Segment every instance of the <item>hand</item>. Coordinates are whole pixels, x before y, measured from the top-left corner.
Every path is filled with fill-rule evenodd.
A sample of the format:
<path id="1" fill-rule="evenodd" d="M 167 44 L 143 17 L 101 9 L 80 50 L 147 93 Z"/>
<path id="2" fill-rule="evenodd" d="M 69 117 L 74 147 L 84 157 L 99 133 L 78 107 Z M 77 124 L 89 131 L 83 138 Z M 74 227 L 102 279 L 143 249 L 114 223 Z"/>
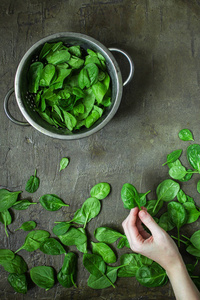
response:
<path id="1" fill-rule="evenodd" d="M 182 258 L 176 245 L 174 241 L 170 237 L 154 220 L 146 210 L 144 207 L 141 211 L 136 207 L 131 210 L 129 215 L 122 224 L 123 227 L 131 248 L 134 252 L 139 253 L 150 258 L 160 264 L 166 271 L 171 269 L 175 267 L 176 263 L 182 263 Z M 142 223 L 149 229 L 152 235 L 146 232 L 143 227 Z"/>

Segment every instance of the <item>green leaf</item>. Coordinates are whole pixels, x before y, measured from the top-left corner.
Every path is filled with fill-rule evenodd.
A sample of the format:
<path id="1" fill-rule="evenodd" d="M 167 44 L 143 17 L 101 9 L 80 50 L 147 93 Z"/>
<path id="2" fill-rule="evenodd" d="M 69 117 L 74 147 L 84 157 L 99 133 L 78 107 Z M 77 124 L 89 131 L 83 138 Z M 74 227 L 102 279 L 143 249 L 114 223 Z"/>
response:
<path id="1" fill-rule="evenodd" d="M 71 226 L 71 224 L 67 222 L 60 222 L 60 223 L 54 226 L 52 231 L 53 231 L 54 234 L 58 236 L 61 235 L 65 234 L 69 229 Z"/>
<path id="2" fill-rule="evenodd" d="M 200 180 L 198 180 L 197 185 L 197 192 L 200 193 Z"/>
<path id="3" fill-rule="evenodd" d="M 182 153 L 182 149 L 177 149 L 179 150 L 176 150 L 167 155 L 167 161 L 161 166 L 164 166 L 166 164 L 172 163 L 176 161 L 181 155 Z"/>
<path id="4" fill-rule="evenodd" d="M 0 222 L 5 225 L 4 228 L 5 228 L 5 232 L 8 238 L 7 225 L 10 225 L 12 222 L 12 218 L 10 212 L 8 210 L 4 210 L 6 211 L 0 212 Z"/>
<path id="5" fill-rule="evenodd" d="M 30 93 L 37 93 L 37 92 L 39 88 L 40 77 L 42 72 L 43 66 L 44 65 L 40 62 L 35 62 L 31 64 L 28 73 L 28 80 L 29 84 L 28 88 Z"/>
<path id="6" fill-rule="evenodd" d="M 34 230 L 27 234 L 24 244 L 14 253 L 16 253 L 21 250 L 23 249 L 30 252 L 37 250 L 44 241 L 50 236 L 49 232 L 48 232 L 44 230 Z"/>
<path id="7" fill-rule="evenodd" d="M 60 209 L 61 207 L 65 206 L 69 206 L 69 205 L 64 203 L 57 195 L 53 194 L 46 194 L 41 197 L 40 197 L 39 201 L 42 206 L 47 210 L 50 211 L 56 211 Z"/>
<path id="8" fill-rule="evenodd" d="M 0 249 L 0 264 L 5 262 L 8 261 L 13 260 L 15 256 L 15 253 L 9 249 Z"/>
<path id="9" fill-rule="evenodd" d="M 180 131 L 178 135 L 181 140 L 186 141 L 194 141 L 193 135 L 192 134 L 190 130 L 188 129 L 184 129 L 180 130 Z"/>
<path id="10" fill-rule="evenodd" d="M 171 230 L 175 227 L 170 220 L 168 213 L 169 212 L 166 212 L 160 216 L 159 220 L 158 225 L 166 231 L 170 231 Z"/>
<path id="11" fill-rule="evenodd" d="M 33 282 L 38 286 L 45 289 L 46 291 L 53 287 L 55 282 L 55 277 L 53 268 L 48 266 L 37 266 L 30 269 L 30 275 Z"/>
<path id="12" fill-rule="evenodd" d="M 36 222 L 32 221 L 28 221 L 26 222 L 25 222 L 17 229 L 15 231 L 22 229 L 24 231 L 30 231 L 34 229 L 35 229 L 36 225 L 37 226 Z"/>
<path id="13" fill-rule="evenodd" d="M 99 200 L 96 198 L 88 198 L 83 204 L 81 208 L 81 212 L 82 214 L 85 218 L 84 229 L 86 225 L 91 219 L 96 217 L 99 213 L 101 208 L 101 204 Z"/>
<path id="14" fill-rule="evenodd" d="M 77 270 L 77 258 L 76 254 L 72 252 L 68 252 L 65 256 L 62 268 L 60 270 L 58 273 L 57 278 L 60 284 L 65 287 L 68 288 L 72 287 L 73 285 L 76 287 L 75 281 Z"/>
<path id="15" fill-rule="evenodd" d="M 186 211 L 187 215 L 187 222 L 185 223 L 189 224 L 194 222 L 197 221 L 200 215 L 200 211 L 196 208 L 195 204 L 194 204 L 190 202 L 187 202 L 183 203 L 183 205 Z"/>
<path id="16" fill-rule="evenodd" d="M 130 209 L 134 208 L 135 207 L 139 207 L 139 208 L 141 211 L 140 198 L 139 194 L 135 187 L 131 184 L 127 183 L 125 183 L 122 188 L 121 191 L 121 198 L 124 204 L 124 207 Z"/>
<path id="17" fill-rule="evenodd" d="M 184 207 L 181 203 L 175 202 L 170 202 L 168 205 L 167 210 L 168 208 L 168 215 L 172 224 L 173 224 L 177 227 L 178 233 L 178 246 L 180 246 L 180 234 L 179 232 L 181 227 L 185 224 L 187 220 L 187 216 L 186 211 Z"/>
<path id="18" fill-rule="evenodd" d="M 94 254 L 98 254 L 99 255 L 103 258 L 104 262 L 108 263 L 108 264 L 116 262 L 116 256 L 112 249 L 106 244 L 104 243 L 97 243 L 91 242 L 92 244 L 92 251 Z"/>
<path id="19" fill-rule="evenodd" d="M 176 182 L 170 179 L 167 179 L 165 180 L 159 184 L 156 190 L 156 192 L 158 200 L 162 200 L 168 202 L 174 199 L 176 196 L 180 188 L 180 185 Z"/>
<path id="20" fill-rule="evenodd" d="M 123 254 L 120 258 L 120 262 L 122 266 L 118 273 L 118 277 L 133 277 L 135 276 L 138 269 L 142 266 L 141 262 L 140 257 L 138 254 L 134 253 L 129 253 L 131 254 Z"/>
<path id="21" fill-rule="evenodd" d="M 179 180 L 183 178 L 187 173 L 186 168 L 183 166 L 175 166 L 169 169 L 169 173 L 170 177 L 172 177 L 174 179 Z"/>
<path id="22" fill-rule="evenodd" d="M 62 245 L 55 239 L 53 238 L 47 238 L 40 246 L 40 250 L 44 253 L 50 255 L 58 255 L 62 254 L 66 252 Z"/>
<path id="23" fill-rule="evenodd" d="M 13 287 L 14 290 L 18 293 L 26 294 L 27 292 L 27 282 L 26 275 L 24 274 L 19 274 L 11 273 L 10 275 L 9 273 L 8 280 L 9 284 Z"/>
<path id="24" fill-rule="evenodd" d="M 103 275 L 99 277 L 93 276 L 95 275 L 90 275 L 87 284 L 88 282 L 88 286 L 94 289 L 103 289 L 111 286 L 115 287 L 113 285 L 117 279 L 117 275 L 118 269 L 122 266 L 115 267 L 107 266 L 105 276 Z"/>
<path id="25" fill-rule="evenodd" d="M 22 191 L 11 192 L 5 189 L 0 189 L 0 212 L 2 212 L 8 209 L 13 206 L 16 201 L 17 201 L 18 197 L 18 196 L 21 192 Z"/>
<path id="26" fill-rule="evenodd" d="M 177 198 L 178 202 L 183 203 L 187 202 L 187 196 L 182 189 L 180 189 L 177 195 Z"/>
<path id="27" fill-rule="evenodd" d="M 154 287 L 161 286 L 167 282 L 167 278 L 166 271 L 159 265 L 155 262 L 153 262 L 153 264 L 149 266 L 143 266 L 139 268 L 136 274 L 136 278 L 141 285 L 148 287 Z"/>
<path id="28" fill-rule="evenodd" d="M 190 240 L 193 246 L 198 249 L 200 250 L 200 230 L 198 230 L 191 236 Z"/>
<path id="29" fill-rule="evenodd" d="M 69 162 L 69 158 L 65 157 L 63 157 L 60 161 L 60 170 L 59 171 L 63 170 L 64 169 L 68 166 Z"/>
<path id="30" fill-rule="evenodd" d="M 60 240 L 63 244 L 67 246 L 76 245 L 81 245 L 87 241 L 87 236 L 83 233 L 77 229 L 73 227 L 71 227 L 65 234 L 58 236 Z"/>
<path id="31" fill-rule="evenodd" d="M 113 229 L 108 227 L 100 227 L 96 229 L 94 233 L 95 238 L 100 242 L 102 242 L 110 244 L 114 243 L 117 240 L 121 237 L 125 237 L 126 236 Z"/>
<path id="32" fill-rule="evenodd" d="M 30 205 L 34 204 L 34 205 L 38 203 L 34 202 L 30 202 L 29 200 L 23 199 L 25 200 L 16 201 L 12 207 L 13 209 L 18 210 L 26 210 Z"/>
<path id="33" fill-rule="evenodd" d="M 194 169 L 199 171 L 200 169 L 200 145 L 198 144 L 194 144 L 190 145 L 187 149 L 187 157 L 188 161 L 192 167 Z"/>
<path id="34" fill-rule="evenodd" d="M 26 272 L 28 268 L 26 263 L 22 257 L 18 255 L 15 255 L 14 259 L 10 260 L 6 260 L 5 262 L 1 262 L 1 264 L 7 272 L 11 273 L 22 274 Z"/>
<path id="35" fill-rule="evenodd" d="M 104 199 L 105 198 L 109 195 L 111 187 L 110 187 L 109 183 L 104 182 L 100 182 L 102 183 L 99 183 L 94 186 L 93 187 L 90 191 L 91 198 L 92 197 L 94 197 L 100 200 Z"/>
<path id="36" fill-rule="evenodd" d="M 90 274 L 94 275 L 96 277 L 100 277 L 104 274 L 106 270 L 106 266 L 103 260 L 99 255 L 86 253 L 83 256 L 83 264 L 86 269 L 90 272 Z"/>
<path id="37" fill-rule="evenodd" d="M 34 176 L 31 176 L 26 185 L 25 190 L 30 193 L 32 193 L 36 192 L 39 186 L 40 181 L 38 177 L 36 176 L 37 170 L 35 170 L 35 172 Z"/>

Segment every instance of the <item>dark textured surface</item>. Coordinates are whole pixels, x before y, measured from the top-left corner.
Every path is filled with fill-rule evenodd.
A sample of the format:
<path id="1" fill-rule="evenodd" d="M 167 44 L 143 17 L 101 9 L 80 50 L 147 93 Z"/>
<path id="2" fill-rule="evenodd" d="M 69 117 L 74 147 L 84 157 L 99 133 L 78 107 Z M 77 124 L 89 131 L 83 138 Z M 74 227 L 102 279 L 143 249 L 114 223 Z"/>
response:
<path id="1" fill-rule="evenodd" d="M 92 239 L 93 230 L 97 227 L 107 225 L 122 231 L 121 224 L 128 212 L 123 207 L 120 195 L 121 186 L 126 182 L 132 183 L 142 192 L 153 190 L 148 199 L 154 199 L 156 186 L 168 176 L 168 168 L 161 166 L 169 152 L 179 148 L 186 149 L 189 143 L 180 141 L 177 136 L 180 129 L 189 128 L 193 131 L 196 143 L 200 143 L 199 118 L 200 51 L 199 24 L 200 8 L 200 1 L 162 0 L 125 0 L 95 1 L 37 0 L 1 0 L 0 19 L 1 95 L 0 118 L 0 162 L 1 186 L 10 190 L 23 190 L 22 199 L 28 197 L 37 202 L 40 196 L 46 193 L 55 193 L 71 206 L 56 212 L 46 212 L 39 204 L 31 206 L 27 211 L 14 211 L 13 222 L 9 227 L 10 235 L 8 240 L 5 235 L 3 226 L 0 226 L 0 242 L 2 248 L 19 249 L 27 233 L 14 230 L 27 220 L 36 220 L 38 228 L 48 230 L 52 233 L 53 222 L 57 220 L 68 220 L 89 196 L 89 190 L 95 184 L 102 181 L 110 182 L 112 191 L 108 198 L 103 201 L 101 214 L 86 227 Z M 34 43 L 45 36 L 61 31 L 71 31 L 83 33 L 92 36 L 108 47 L 116 46 L 125 50 L 131 55 L 135 64 L 135 75 L 130 85 L 124 88 L 122 102 L 116 115 L 106 127 L 93 136 L 80 140 L 70 142 L 52 139 L 38 132 L 34 128 L 17 126 L 8 120 L 3 110 L 3 100 L 6 93 L 13 85 L 15 73 L 21 58 Z M 1 267 L 0 280 L 0 299 L 71 299 L 95 299 L 152 300 L 175 299 L 169 283 L 163 287 L 150 289 L 143 287 L 133 278 L 118 278 L 115 289 L 93 290 L 87 287 L 88 272 L 82 266 L 82 254 L 79 254 L 78 288 L 65 289 L 57 284 L 48 293 L 32 284 L 26 296 L 14 293 L 7 281 L 7 273 Z M 63 256 L 54 257 L 45 255 L 38 251 L 31 253 L 22 250 L 20 253 L 28 263 L 29 268 L 41 264 L 52 265 L 58 271 L 62 264 Z M 25 191 L 25 183 L 36 168 L 41 182 L 40 187 L 36 193 L 31 196 Z M 200 204 L 196 189 L 197 176 L 183 186 L 184 191 L 195 198 L 196 203 Z M 10 100 L 10 110 L 15 117 L 23 120 L 13 96 Z M 65 156 L 70 157 L 70 163 L 66 170 L 59 173 L 59 160 Z M 117 56 L 123 76 L 127 76 L 128 68 L 121 56 Z M 189 235 L 200 226 L 197 222 L 184 229 Z M 118 257 L 127 250 L 123 249 L 118 252 Z M 71 246 L 71 250 L 77 250 Z"/>

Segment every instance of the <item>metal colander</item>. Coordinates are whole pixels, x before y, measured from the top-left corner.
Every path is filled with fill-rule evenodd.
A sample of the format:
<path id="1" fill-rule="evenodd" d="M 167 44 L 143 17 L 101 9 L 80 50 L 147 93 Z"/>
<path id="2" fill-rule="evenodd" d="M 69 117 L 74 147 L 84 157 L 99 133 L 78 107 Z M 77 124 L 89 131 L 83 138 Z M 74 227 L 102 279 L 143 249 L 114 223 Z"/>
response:
<path id="1" fill-rule="evenodd" d="M 19 125 L 32 125 L 37 130 L 44 134 L 54 138 L 69 140 L 86 137 L 96 132 L 105 126 L 112 118 L 115 114 L 121 101 L 123 86 L 125 86 L 132 78 L 134 70 L 134 66 L 132 60 L 128 54 L 120 49 L 114 48 L 108 49 L 98 41 L 86 35 L 72 32 L 66 32 L 62 33 L 57 33 L 42 39 L 33 45 L 25 54 L 19 64 L 16 72 L 14 86 L 7 94 L 4 101 L 4 108 L 6 114 L 10 120 Z M 50 43 L 62 41 L 65 45 L 78 45 L 87 51 L 88 48 L 101 53 L 105 58 L 108 71 L 111 78 L 112 98 L 110 107 L 106 108 L 101 118 L 90 128 L 81 128 L 75 132 L 71 132 L 67 129 L 57 128 L 44 121 L 35 110 L 34 96 L 28 92 L 27 74 L 31 63 L 38 60 L 38 56 L 43 46 L 46 42 Z M 112 51 L 116 51 L 121 53 L 126 56 L 130 65 L 130 72 L 127 79 L 123 84 L 121 73 L 117 63 L 111 52 Z M 20 110 L 27 122 L 21 122 L 13 118 L 8 108 L 8 101 L 14 90 L 15 93 L 15 97 Z"/>

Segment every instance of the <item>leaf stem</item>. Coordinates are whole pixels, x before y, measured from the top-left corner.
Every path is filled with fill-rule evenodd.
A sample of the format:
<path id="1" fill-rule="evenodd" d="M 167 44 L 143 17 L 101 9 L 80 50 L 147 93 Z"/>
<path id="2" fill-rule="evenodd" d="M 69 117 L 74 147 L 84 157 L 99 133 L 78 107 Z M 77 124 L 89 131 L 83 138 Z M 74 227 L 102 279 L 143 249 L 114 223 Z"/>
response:
<path id="1" fill-rule="evenodd" d="M 181 236 L 190 241 L 190 240 L 191 239 L 186 236 L 182 234 Z"/>
<path id="2" fill-rule="evenodd" d="M 184 241 L 179 238 L 179 241 L 187 245 L 189 244 L 185 241 Z M 171 235 L 172 238 L 178 240 L 178 238 L 176 237 Z"/>
<path id="3" fill-rule="evenodd" d="M 160 199 L 158 199 L 153 209 L 153 211 L 154 213 L 157 206 L 160 201 Z"/>

